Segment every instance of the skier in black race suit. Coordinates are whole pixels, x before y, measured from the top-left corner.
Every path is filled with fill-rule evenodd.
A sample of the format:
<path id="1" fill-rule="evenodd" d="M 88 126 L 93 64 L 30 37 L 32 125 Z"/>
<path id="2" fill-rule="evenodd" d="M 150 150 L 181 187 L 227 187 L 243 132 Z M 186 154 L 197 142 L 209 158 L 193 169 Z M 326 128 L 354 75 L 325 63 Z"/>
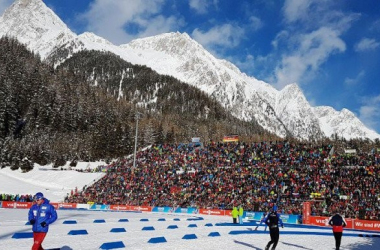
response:
<path id="1" fill-rule="evenodd" d="M 268 225 L 270 233 L 270 237 L 271 239 L 266 246 L 265 250 L 269 250 L 270 247 L 273 243 L 271 250 L 275 250 L 279 240 L 279 226 L 280 224 L 283 229 L 283 223 L 278 213 L 276 208 L 274 208 L 268 215 L 265 219 L 264 222 L 267 226 Z"/>

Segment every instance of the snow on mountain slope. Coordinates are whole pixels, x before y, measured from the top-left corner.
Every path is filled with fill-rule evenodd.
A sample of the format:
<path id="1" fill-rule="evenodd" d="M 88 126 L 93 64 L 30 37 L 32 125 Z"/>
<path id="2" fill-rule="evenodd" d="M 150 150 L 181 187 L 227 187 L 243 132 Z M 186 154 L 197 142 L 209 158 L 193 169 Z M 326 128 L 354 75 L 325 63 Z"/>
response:
<path id="1" fill-rule="evenodd" d="M 24 44 L 31 50 L 40 54 L 43 59 L 48 54 L 49 54 L 55 46 L 58 46 L 68 42 L 76 36 L 59 18 L 51 9 L 47 8 L 45 4 L 40 0 L 18 0 L 11 5 L 0 18 L 0 37 L 5 35 L 17 38 L 20 42 Z"/>
<path id="2" fill-rule="evenodd" d="M 297 85 L 290 85 L 279 91 L 269 84 L 246 75 L 230 62 L 216 58 L 186 33 L 173 32 L 145 38 L 137 39 L 121 46 L 117 46 L 106 40 L 92 33 L 86 32 L 78 36 L 69 30 L 65 24 L 40 0 L 18 0 L 10 6 L 0 18 L 0 36 L 8 35 L 16 38 L 21 42 L 27 45 L 29 49 L 40 54 L 43 59 L 51 60 L 57 64 L 70 57 L 76 52 L 83 50 L 90 50 L 109 51 L 134 64 L 146 65 L 161 74 L 171 75 L 182 81 L 198 88 L 217 100 L 235 116 L 248 121 L 254 118 L 265 129 L 282 137 L 289 135 L 305 139 L 314 139 L 319 138 L 323 135 L 329 136 L 335 133 L 346 138 L 367 137 L 371 139 L 380 138 L 379 134 L 365 127 L 353 113 L 346 110 L 339 112 L 332 109 L 328 112 L 329 116 L 324 116 L 326 107 L 320 107 L 312 108 Z"/>
<path id="3" fill-rule="evenodd" d="M 186 33 L 182 34 L 177 32 L 158 35 L 153 37 L 144 38 L 135 40 L 125 45 L 121 45 L 122 48 L 134 50 L 138 56 L 142 58 L 147 66 L 152 68 L 161 74 L 171 75 L 182 81 L 197 87 L 217 100 L 235 116 L 245 120 L 250 120 L 254 117 L 262 127 L 283 137 L 285 137 L 287 132 L 285 127 L 277 117 L 274 111 L 275 97 L 277 91 L 271 85 L 248 76 L 243 73 L 234 65 L 224 60 L 217 59 L 208 52 L 202 46 L 192 39 Z"/>
<path id="4" fill-rule="evenodd" d="M 331 137 L 336 134 L 337 136 L 342 137 L 349 139 L 360 137 L 365 138 L 367 137 L 371 139 L 379 138 L 379 135 L 374 131 L 366 127 L 352 112 L 347 109 L 342 109 L 341 111 L 337 111 L 332 108 L 328 106 L 320 106 L 314 108 L 314 112 L 319 120 L 320 126 L 328 137 Z"/>
<path id="5" fill-rule="evenodd" d="M 46 60 L 53 61 L 56 66 L 68 58 L 69 58 L 75 53 L 83 50 L 87 50 L 108 51 L 120 56 L 120 57 L 129 62 L 136 64 L 144 65 L 144 61 L 136 55 L 134 51 L 123 49 L 113 44 L 104 38 L 100 37 L 93 33 L 89 32 L 85 32 L 75 37 L 71 40 L 64 44 L 59 46 L 58 45 L 46 56 Z"/>
<path id="6" fill-rule="evenodd" d="M 321 139 L 324 134 L 321 130 L 318 120 L 313 111 L 311 106 L 307 101 L 300 88 L 295 84 L 290 84 L 285 87 L 277 94 L 276 112 L 279 116 L 279 119 L 283 121 L 287 126 L 290 131 L 297 131 L 296 137 L 304 139 Z"/>

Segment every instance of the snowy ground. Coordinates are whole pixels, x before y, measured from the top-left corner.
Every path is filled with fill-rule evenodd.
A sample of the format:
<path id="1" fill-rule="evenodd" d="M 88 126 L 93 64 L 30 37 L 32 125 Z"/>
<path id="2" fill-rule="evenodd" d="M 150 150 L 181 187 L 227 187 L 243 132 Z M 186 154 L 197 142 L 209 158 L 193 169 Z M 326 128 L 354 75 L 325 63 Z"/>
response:
<path id="1" fill-rule="evenodd" d="M 59 219 L 52 225 L 43 245 L 45 249 L 56 248 L 63 250 L 88 250 L 99 249 L 105 243 L 123 243 L 126 249 L 146 250 L 153 249 L 181 250 L 234 249 L 252 249 L 256 250 L 263 249 L 269 240 L 269 235 L 262 226 L 258 231 L 254 231 L 254 226 L 248 222 L 240 226 L 231 224 L 231 217 L 200 215 L 203 220 L 192 220 L 195 216 L 183 214 L 144 213 L 130 212 L 112 212 L 77 210 L 57 210 Z M 330 229 L 310 229 L 286 227 L 281 230 L 280 241 L 276 250 L 321 250 L 334 249 L 334 239 Z M 31 226 L 26 224 L 28 210 L 20 209 L 0 209 L 0 249 L 5 250 L 16 250 L 31 249 L 33 238 L 16 239 L 11 237 L 16 233 L 26 233 L 31 232 Z M 346 230 L 342 240 L 342 250 L 354 249 L 361 250 L 372 250 L 379 249 L 380 238 L 374 237 L 359 237 L 363 232 Z M 71 230 L 86 230 L 88 235 L 68 235 Z M 164 237 L 167 242 L 161 243 L 149 243 L 150 238 Z M 181 239 L 186 235 L 195 235 L 197 239 Z M 109 232 L 113 229 L 125 229 L 125 232 Z M 105 223 L 94 223 L 94 220 L 105 220 Z M 220 236 L 209 236 L 210 233 L 220 233 Z M 78 224 L 64 224 L 65 221 L 75 222 Z M 128 222 L 120 222 L 119 219 L 128 219 Z M 178 228 L 167 228 L 170 226 L 177 226 Z M 143 230 L 143 228 L 149 228 L 155 230 Z M 315 235 L 319 233 L 326 233 L 326 235 Z M 364 236 L 371 235 L 364 232 Z M 230 234 L 232 232 L 241 234 Z M 355 236 L 346 236 L 350 234 Z"/>
<path id="2" fill-rule="evenodd" d="M 22 173 L 20 169 L 13 171 L 9 168 L 0 169 L 0 194 L 4 193 L 7 194 L 18 194 L 22 195 L 31 194 L 33 195 L 38 192 L 42 192 L 51 202 L 62 202 L 65 196 L 75 189 L 75 188 L 82 189 L 84 185 L 89 185 L 105 175 L 104 173 L 94 173 L 80 172 L 73 170 L 66 170 L 54 169 L 50 166 L 39 166 L 36 163 L 34 169 L 26 173 Z M 91 169 L 99 165 L 102 165 L 106 163 L 100 162 L 90 163 L 81 161 L 75 169 Z M 66 165 L 64 169 L 69 168 Z"/>

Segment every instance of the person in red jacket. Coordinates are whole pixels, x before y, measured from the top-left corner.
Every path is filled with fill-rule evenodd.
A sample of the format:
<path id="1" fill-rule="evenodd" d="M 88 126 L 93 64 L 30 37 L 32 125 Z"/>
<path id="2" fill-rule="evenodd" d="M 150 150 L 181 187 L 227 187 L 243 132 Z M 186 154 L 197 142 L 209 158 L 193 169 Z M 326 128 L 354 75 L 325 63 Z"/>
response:
<path id="1" fill-rule="evenodd" d="M 346 227 L 347 225 L 347 224 L 344 218 L 336 211 L 336 214 L 331 217 L 330 218 L 328 224 L 332 227 L 335 240 L 336 250 L 339 250 L 340 248 L 342 235 L 343 233 L 343 227 Z"/>

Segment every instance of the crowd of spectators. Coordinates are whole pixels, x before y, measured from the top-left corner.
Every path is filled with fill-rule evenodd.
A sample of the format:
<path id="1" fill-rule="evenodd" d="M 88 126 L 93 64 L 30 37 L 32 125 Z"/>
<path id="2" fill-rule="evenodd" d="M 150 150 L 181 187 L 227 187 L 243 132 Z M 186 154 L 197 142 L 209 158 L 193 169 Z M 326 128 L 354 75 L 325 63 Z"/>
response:
<path id="1" fill-rule="evenodd" d="M 66 198 L 66 202 L 84 203 L 91 202 L 102 204 L 120 204 L 135 205 L 229 209 L 237 205 L 242 205 L 246 211 L 266 211 L 276 203 L 281 213 L 294 214 L 302 214 L 303 201 L 312 201 L 312 215 L 330 215 L 336 207 L 347 217 L 366 219 L 380 219 L 380 152 L 357 152 L 353 154 L 336 153 L 331 145 L 316 146 L 309 144 L 294 144 L 284 141 L 282 142 L 238 143 L 221 143 L 211 142 L 198 148 L 184 144 L 176 145 L 156 145 L 137 153 L 135 169 L 133 165 L 133 159 L 121 159 L 107 166 L 106 175 L 96 183 L 72 194 Z"/>
<path id="2" fill-rule="evenodd" d="M 0 201 L 8 201 L 25 202 L 29 202 L 33 201 L 33 195 L 29 194 L 22 195 L 18 194 L 14 195 L 15 194 L 8 194 L 2 193 L 4 194 L 0 194 Z"/>

